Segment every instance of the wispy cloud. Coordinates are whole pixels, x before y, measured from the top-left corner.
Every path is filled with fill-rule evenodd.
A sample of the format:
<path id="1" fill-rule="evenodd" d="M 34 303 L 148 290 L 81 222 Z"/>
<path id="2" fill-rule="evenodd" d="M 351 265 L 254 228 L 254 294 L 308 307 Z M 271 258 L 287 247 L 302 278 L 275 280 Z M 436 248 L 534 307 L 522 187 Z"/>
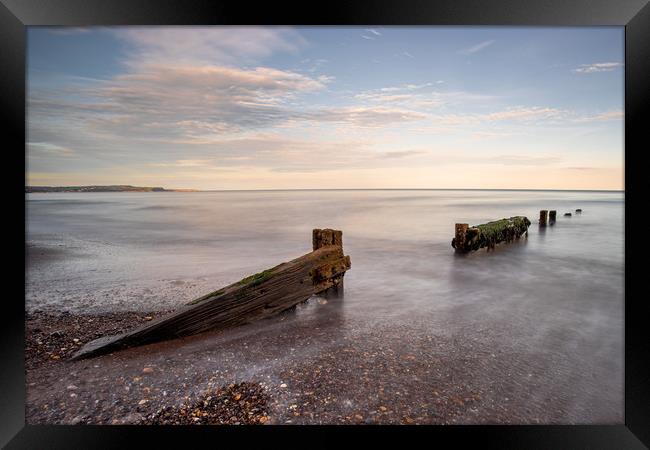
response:
<path id="1" fill-rule="evenodd" d="M 615 62 L 607 62 L 605 63 L 601 63 L 585 64 L 573 70 L 573 72 L 580 73 L 588 73 L 605 72 L 612 71 L 619 67 L 623 67 L 623 63 Z"/>
<path id="2" fill-rule="evenodd" d="M 546 107 L 521 107 L 517 108 L 512 108 L 502 111 L 486 114 L 481 117 L 485 120 L 490 121 L 513 120 L 529 120 L 558 119 L 565 117 L 567 112 L 559 109 Z"/>
<path id="3" fill-rule="evenodd" d="M 425 120 L 430 117 L 425 113 L 397 107 L 375 106 L 354 106 L 350 107 L 326 108 L 302 115 L 304 119 L 308 119 L 325 122 L 338 122 L 365 128 L 378 128 L 385 127 L 392 124 Z"/>
<path id="4" fill-rule="evenodd" d="M 373 28 L 369 29 L 365 29 L 365 31 L 366 31 L 373 34 L 377 36 L 381 36 L 381 33 L 375 29 L 371 29 Z"/>
<path id="5" fill-rule="evenodd" d="M 374 40 L 376 39 L 372 37 L 367 35 L 361 35 L 362 38 L 369 40 Z"/>
<path id="6" fill-rule="evenodd" d="M 624 116 L 624 112 L 620 110 L 609 111 L 591 116 L 587 116 L 576 119 L 577 122 L 597 122 L 615 120 L 622 119 Z"/>
<path id="7" fill-rule="evenodd" d="M 40 155 L 44 154 L 50 156 L 57 156 L 68 157 L 72 156 L 76 153 L 70 148 L 47 142 L 28 142 L 28 151 L 32 154 L 36 155 Z"/>
<path id="8" fill-rule="evenodd" d="M 187 160 L 177 160 L 172 162 L 154 163 L 150 165 L 157 167 L 174 167 L 178 168 L 193 167 L 204 167 L 209 166 L 214 161 L 210 159 L 200 159 L 202 160 L 194 159 Z"/>
<path id="9" fill-rule="evenodd" d="M 430 82 L 417 84 L 411 83 L 369 90 L 360 92 L 354 95 L 354 98 L 363 101 L 376 103 L 397 104 L 406 108 L 417 110 L 426 111 L 446 105 L 490 102 L 495 100 L 495 96 L 484 94 L 478 94 L 461 91 L 447 91 L 433 90 L 432 86 L 442 83 L 438 82 Z"/>
<path id="10" fill-rule="evenodd" d="M 491 45 L 496 41 L 494 40 L 487 40 L 473 46 L 463 49 L 458 52 L 461 54 L 467 55 L 471 54 L 476 53 L 486 48 Z"/>
<path id="11" fill-rule="evenodd" d="M 413 55 L 408 52 L 404 51 L 406 52 L 403 52 L 403 55 L 413 59 L 414 58 L 416 58 Z"/>
<path id="12" fill-rule="evenodd" d="M 404 150 L 402 151 L 392 151 L 381 154 L 380 157 L 383 158 L 393 159 L 398 158 L 403 158 L 422 155 L 427 153 L 423 150 Z"/>

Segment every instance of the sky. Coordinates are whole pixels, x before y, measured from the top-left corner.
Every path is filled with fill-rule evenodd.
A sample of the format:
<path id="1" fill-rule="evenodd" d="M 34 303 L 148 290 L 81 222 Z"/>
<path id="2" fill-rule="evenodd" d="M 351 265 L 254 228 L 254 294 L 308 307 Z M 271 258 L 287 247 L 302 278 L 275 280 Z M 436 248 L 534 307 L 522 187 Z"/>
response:
<path id="1" fill-rule="evenodd" d="M 196 189 L 451 188 L 624 190 L 624 27 L 346 27 L 149 27 L 28 27 L 26 183 L 55 186 L 122 184 Z"/>

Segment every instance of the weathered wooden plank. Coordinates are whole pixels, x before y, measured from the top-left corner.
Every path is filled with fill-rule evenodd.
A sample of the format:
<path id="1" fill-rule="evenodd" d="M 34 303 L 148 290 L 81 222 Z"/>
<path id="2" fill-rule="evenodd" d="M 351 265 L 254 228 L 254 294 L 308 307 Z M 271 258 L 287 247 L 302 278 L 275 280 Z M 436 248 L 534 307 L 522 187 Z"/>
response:
<path id="1" fill-rule="evenodd" d="M 328 242 L 335 242 L 330 239 L 327 243 L 312 252 L 249 277 L 194 300 L 178 310 L 159 318 L 131 331 L 119 335 L 100 338 L 88 343 L 74 355 L 73 360 L 113 351 L 122 348 L 199 333 L 204 331 L 224 328 L 239 325 L 270 316 L 299 304 L 313 295 L 337 286 L 342 282 L 343 275 L 351 266 L 350 257 L 344 255 L 342 245 L 333 245 Z M 339 234 L 337 244 L 342 242 Z M 324 233 L 330 237 L 333 233 Z"/>
<path id="2" fill-rule="evenodd" d="M 344 277 L 345 271 L 340 272 L 340 275 L 333 275 L 335 267 L 325 265 L 321 267 L 316 273 L 316 282 L 321 286 L 325 286 L 322 284 L 332 282 L 329 287 L 320 291 L 321 295 L 327 298 L 342 298 L 344 295 Z M 312 239 L 314 251 L 324 246 L 331 245 L 343 246 L 342 236 L 342 231 L 330 229 L 314 229 Z M 344 263 L 350 264 L 349 257 L 346 261 L 339 261 L 338 264 Z"/>
<path id="3" fill-rule="evenodd" d="M 468 224 L 456 224 L 455 229 L 455 236 L 452 240 L 451 245 L 458 252 L 469 252 L 483 247 L 494 248 L 497 243 L 504 242 L 510 242 L 527 233 L 529 227 L 531 223 L 525 216 L 514 216 L 516 217 L 506 218 L 469 228 Z"/>

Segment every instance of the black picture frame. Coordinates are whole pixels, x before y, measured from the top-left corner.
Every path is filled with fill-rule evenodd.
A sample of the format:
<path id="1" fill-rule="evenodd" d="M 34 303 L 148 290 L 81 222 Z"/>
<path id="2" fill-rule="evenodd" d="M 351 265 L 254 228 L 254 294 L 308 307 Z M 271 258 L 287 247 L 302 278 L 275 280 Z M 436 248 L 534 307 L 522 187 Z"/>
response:
<path id="1" fill-rule="evenodd" d="M 292 434 L 310 432 L 309 442 L 340 445 L 343 434 L 373 434 L 383 440 L 388 434 L 416 433 L 430 443 L 450 442 L 456 445 L 471 442 L 489 448 L 557 449 L 562 448 L 643 448 L 650 445 L 650 371 L 647 364 L 650 354 L 650 334 L 646 325 L 649 310 L 642 284 L 645 268 L 641 261 L 643 246 L 634 240 L 636 225 L 643 224 L 641 216 L 645 210 L 642 155 L 650 100 L 648 85 L 650 70 L 650 7 L 647 0 L 544 0 L 334 1 L 281 6 L 274 2 L 247 3 L 239 1 L 177 0 L 0 0 L 0 121 L 4 129 L 4 181 L 11 200 L 5 210 L 6 240 L 11 253 L 4 258 L 9 271 L 1 313 L 0 360 L 2 364 L 0 395 L 0 444 L 9 448 L 111 448 L 126 446 L 133 439 L 145 439 L 147 447 L 185 445 L 188 438 L 200 438 L 213 445 L 224 445 L 224 438 L 246 446 L 251 437 L 266 438 L 280 431 Z M 25 121 L 26 27 L 32 25 L 88 26 L 93 25 L 155 25 L 225 24 L 294 25 L 430 25 L 625 26 L 625 319 L 625 424 L 614 426 L 573 426 L 567 425 L 511 426 L 381 427 L 174 427 L 82 426 L 25 426 L 24 317 L 24 278 L 19 275 L 19 262 L 25 259 L 25 228 L 18 218 L 25 217 L 25 152 Z"/>

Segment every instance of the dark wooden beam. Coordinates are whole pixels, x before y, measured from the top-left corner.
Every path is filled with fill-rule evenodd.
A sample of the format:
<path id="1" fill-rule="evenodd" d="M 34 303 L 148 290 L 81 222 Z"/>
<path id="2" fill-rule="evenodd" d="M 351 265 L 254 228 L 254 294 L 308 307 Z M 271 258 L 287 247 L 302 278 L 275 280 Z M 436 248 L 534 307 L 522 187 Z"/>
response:
<path id="1" fill-rule="evenodd" d="M 125 348 L 199 333 L 210 330 L 221 329 L 243 324 L 274 315 L 284 310 L 291 308 L 315 295 L 333 288 L 343 290 L 341 285 L 344 273 L 351 267 L 350 257 L 343 254 L 341 231 L 325 229 L 327 230 L 314 230 L 314 247 L 316 247 L 316 237 L 318 233 L 318 247 L 312 252 L 259 273 L 245 278 L 240 281 L 196 299 L 178 310 L 159 318 L 131 331 L 119 335 L 104 337 L 88 343 L 74 355 L 72 359 L 79 359 Z"/>

